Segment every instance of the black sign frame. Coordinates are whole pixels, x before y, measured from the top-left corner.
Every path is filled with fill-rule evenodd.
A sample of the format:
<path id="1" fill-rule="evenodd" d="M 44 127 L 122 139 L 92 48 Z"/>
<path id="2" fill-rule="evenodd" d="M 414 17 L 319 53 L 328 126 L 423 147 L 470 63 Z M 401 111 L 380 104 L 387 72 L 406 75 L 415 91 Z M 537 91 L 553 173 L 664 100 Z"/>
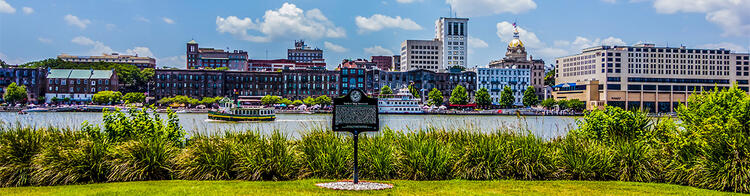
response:
<path id="1" fill-rule="evenodd" d="M 359 89 L 351 89 L 349 93 L 345 96 L 333 99 L 332 126 L 333 131 L 338 132 L 378 132 L 380 127 L 379 123 L 378 106 L 378 102 L 377 98 L 372 98 L 367 96 L 365 92 Z M 342 115 L 353 115 L 351 114 L 336 114 L 340 111 L 336 109 L 338 107 L 370 107 L 374 108 L 374 123 L 337 123 L 337 117 L 340 117 Z"/>

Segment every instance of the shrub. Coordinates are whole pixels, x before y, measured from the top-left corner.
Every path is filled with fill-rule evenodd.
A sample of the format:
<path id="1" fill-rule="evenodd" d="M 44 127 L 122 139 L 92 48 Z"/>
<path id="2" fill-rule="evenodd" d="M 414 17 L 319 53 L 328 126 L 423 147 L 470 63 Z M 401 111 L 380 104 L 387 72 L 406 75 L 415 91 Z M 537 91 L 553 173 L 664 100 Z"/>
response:
<path id="1" fill-rule="evenodd" d="M 615 152 L 613 162 L 614 160 L 615 173 L 614 177 L 618 180 L 623 181 L 648 182 L 657 181 L 660 166 L 657 158 L 653 154 L 649 145 L 643 142 L 631 142 L 627 143 L 620 143 L 614 146 L 614 150 Z"/>
<path id="2" fill-rule="evenodd" d="M 399 149 L 398 154 L 398 162 L 397 164 L 399 177 L 403 179 L 416 180 L 440 180 L 447 179 L 451 176 L 454 163 L 453 154 L 451 151 L 451 143 L 447 143 L 438 139 L 434 134 L 429 134 L 422 130 L 417 132 L 403 133 L 399 134 L 398 145 Z"/>
<path id="3" fill-rule="evenodd" d="M 337 135 L 333 132 L 329 130 L 313 129 L 311 132 L 302 134 L 302 137 L 298 144 L 298 147 L 301 153 L 301 158 L 302 170 L 301 177 L 330 178 L 335 179 L 339 179 L 351 177 L 352 167 L 352 143 L 349 139 L 345 139 Z"/>
<path id="4" fill-rule="evenodd" d="M 643 138 L 649 134 L 651 127 L 651 119 L 648 117 L 646 112 L 638 111 L 626 111 L 617 107 L 607 106 L 605 110 L 595 110 L 585 115 L 583 120 L 575 120 L 579 128 L 572 131 L 573 133 L 583 138 L 588 138 L 608 143 L 623 142 L 638 140 Z"/>
<path id="5" fill-rule="evenodd" d="M 235 143 L 224 138 L 216 136 L 208 136 L 196 135 L 176 158 L 174 162 L 177 169 L 176 174 L 177 178 L 192 180 L 225 180 L 234 179 L 236 175 L 233 169 L 235 162 L 234 152 L 236 148 Z"/>
<path id="6" fill-rule="evenodd" d="M 298 174 L 300 166 L 297 156 L 295 145 L 290 142 L 280 131 L 276 130 L 269 137 L 265 137 L 258 133 L 253 132 L 239 133 L 245 138 L 244 142 L 239 142 L 237 153 L 237 162 L 235 170 L 238 172 L 238 178 L 246 180 L 286 180 L 295 179 Z"/>
<path id="7" fill-rule="evenodd" d="M 373 136 L 362 134 L 359 140 L 359 154 L 360 177 L 368 179 L 379 179 L 384 180 L 396 178 L 396 170 L 395 166 L 396 162 L 394 142 L 396 136 L 394 131 L 390 129 L 385 129 L 383 132 Z"/>
<path id="8" fill-rule="evenodd" d="M 614 167 L 611 149 L 601 143 L 585 139 L 569 136 L 557 142 L 558 148 L 556 164 L 559 167 L 556 175 L 563 179 L 576 180 L 608 180 L 613 178 L 613 172 Z"/>
<path id="9" fill-rule="evenodd" d="M 172 175 L 174 170 L 174 165 L 173 161 L 178 152 L 175 145 L 164 139 L 154 138 L 142 138 L 144 139 L 133 140 L 125 142 L 115 147 L 112 151 L 112 159 L 108 162 L 111 166 L 111 172 L 108 177 L 108 181 L 130 181 L 153 180 L 163 180 L 172 179 Z"/>
<path id="10" fill-rule="evenodd" d="M 37 129 L 29 127 L 22 127 L 18 126 L 12 127 L 4 127 L 0 131 L 0 186 L 4 187 L 17 186 L 26 186 L 31 184 L 32 180 L 31 176 L 33 169 L 31 165 L 32 158 L 41 151 L 48 140 L 48 132 L 44 129 Z"/>
<path id="11" fill-rule="evenodd" d="M 50 140 L 45 147 L 39 154 L 35 156 L 32 163 L 34 170 L 32 174 L 34 183 L 38 185 L 57 185 L 81 183 L 106 182 L 109 168 L 106 163 L 109 147 L 108 143 L 95 136 L 90 135 L 89 132 L 65 129 L 60 131 L 53 130 L 50 134 Z"/>

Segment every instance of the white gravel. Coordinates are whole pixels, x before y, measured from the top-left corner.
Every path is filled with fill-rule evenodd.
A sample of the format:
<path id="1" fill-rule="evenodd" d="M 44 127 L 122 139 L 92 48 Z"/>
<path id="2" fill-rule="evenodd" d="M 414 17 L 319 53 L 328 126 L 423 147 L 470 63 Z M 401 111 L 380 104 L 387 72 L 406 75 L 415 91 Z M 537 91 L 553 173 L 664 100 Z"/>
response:
<path id="1" fill-rule="evenodd" d="M 353 190 L 357 191 L 362 190 L 378 190 L 394 188 L 392 184 L 377 183 L 373 182 L 359 181 L 359 183 L 355 184 L 351 181 L 338 181 L 340 182 L 336 182 L 320 183 L 315 185 L 324 188 L 332 189 L 337 190 Z"/>

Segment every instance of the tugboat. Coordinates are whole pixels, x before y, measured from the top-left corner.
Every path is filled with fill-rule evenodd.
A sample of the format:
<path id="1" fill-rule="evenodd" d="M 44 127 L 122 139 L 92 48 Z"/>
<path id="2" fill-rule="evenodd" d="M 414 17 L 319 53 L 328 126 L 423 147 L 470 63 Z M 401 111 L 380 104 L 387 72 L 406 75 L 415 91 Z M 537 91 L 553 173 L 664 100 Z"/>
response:
<path id="1" fill-rule="evenodd" d="M 226 97 L 219 101 L 219 107 L 218 111 L 209 111 L 208 118 L 213 120 L 230 121 L 272 121 L 276 119 L 275 112 L 273 108 L 256 107 L 243 107 L 236 99 L 233 101 Z"/>

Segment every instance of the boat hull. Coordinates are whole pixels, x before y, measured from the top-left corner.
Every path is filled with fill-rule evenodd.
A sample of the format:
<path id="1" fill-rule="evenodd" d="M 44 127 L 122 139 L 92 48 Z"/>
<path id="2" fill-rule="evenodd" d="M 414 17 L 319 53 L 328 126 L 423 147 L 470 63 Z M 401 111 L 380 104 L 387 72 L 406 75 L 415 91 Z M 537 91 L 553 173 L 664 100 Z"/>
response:
<path id="1" fill-rule="evenodd" d="M 208 118 L 213 120 L 230 121 L 273 121 L 276 119 L 275 115 L 256 116 L 252 116 L 234 115 L 222 113 L 214 112 L 210 112 L 209 111 Z"/>

